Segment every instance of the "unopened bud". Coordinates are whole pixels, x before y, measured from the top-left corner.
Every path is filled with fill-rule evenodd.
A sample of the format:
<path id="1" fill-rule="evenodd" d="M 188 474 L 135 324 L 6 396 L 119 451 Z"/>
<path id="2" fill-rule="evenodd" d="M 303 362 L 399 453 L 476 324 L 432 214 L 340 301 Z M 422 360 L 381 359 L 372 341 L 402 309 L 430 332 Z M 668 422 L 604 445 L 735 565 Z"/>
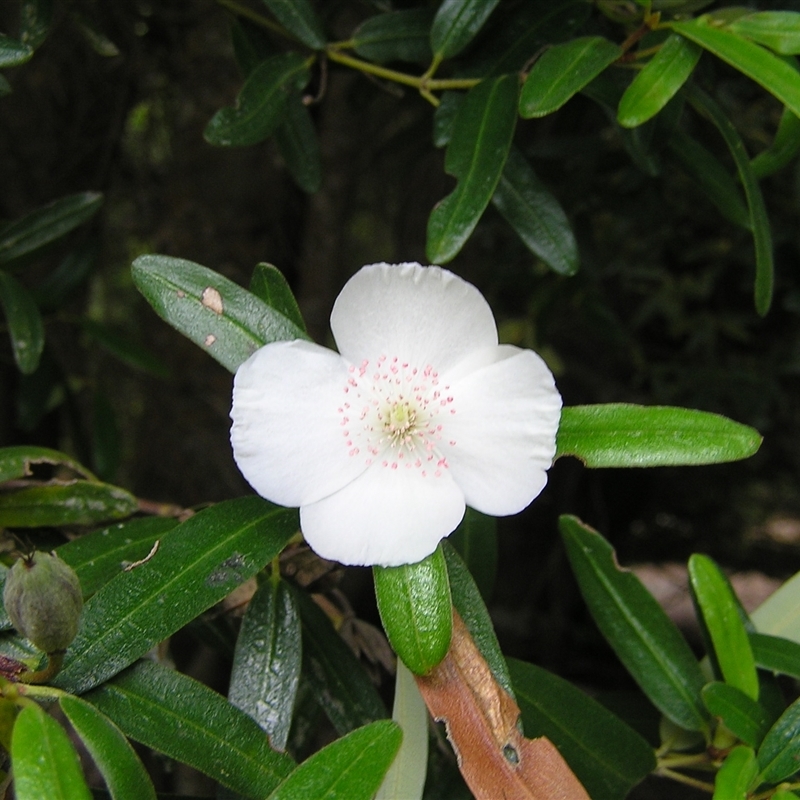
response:
<path id="1" fill-rule="evenodd" d="M 54 554 L 37 551 L 18 559 L 7 574 L 3 596 L 3 603 L 13 626 L 38 648 L 48 654 L 65 650 L 76 636 L 83 604 L 82 595 L 78 576 L 72 568 Z"/>

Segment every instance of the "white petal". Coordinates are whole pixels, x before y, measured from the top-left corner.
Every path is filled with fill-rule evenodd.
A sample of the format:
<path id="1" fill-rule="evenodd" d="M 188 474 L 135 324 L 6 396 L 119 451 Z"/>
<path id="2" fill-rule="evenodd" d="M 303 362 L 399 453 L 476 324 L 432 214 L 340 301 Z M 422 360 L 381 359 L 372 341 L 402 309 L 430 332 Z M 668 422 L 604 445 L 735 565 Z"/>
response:
<path id="1" fill-rule="evenodd" d="M 342 422 L 341 408 L 348 379 L 348 365 L 334 352 L 307 341 L 272 343 L 258 350 L 238 369 L 234 380 L 231 439 L 236 463 L 246 479 L 260 495 L 278 504 L 292 507 L 314 502 L 338 490 L 366 469 L 363 459 L 353 457 Z"/>
<path id="2" fill-rule="evenodd" d="M 446 422 L 439 447 L 446 455 L 452 476 L 464 493 L 468 505 L 487 514 L 502 516 L 517 513 L 527 506 L 544 488 L 555 451 L 555 441 L 560 417 L 561 399 L 555 387 L 552 374 L 539 356 L 532 351 L 501 345 L 492 354 L 485 351 L 473 354 L 468 361 L 472 368 L 466 369 L 466 363 L 457 366 L 452 375 L 443 375 L 442 381 L 449 383 L 455 412 Z"/>
<path id="3" fill-rule="evenodd" d="M 430 475 L 423 477 L 417 469 L 400 467 L 396 469 L 375 464 L 338 492 L 313 504 L 302 507 L 300 513 L 301 527 L 307 542 L 319 556 L 345 564 L 394 566 L 420 561 L 434 551 L 439 541 L 455 529 L 463 517 L 465 506 L 463 494 L 447 472 L 438 477 Z"/>
<path id="4" fill-rule="evenodd" d="M 490 306 L 476 288 L 452 273 L 437 267 L 424 267 L 414 263 L 391 265 L 382 263 L 364 267 L 347 282 L 335 303 L 331 317 L 331 328 L 340 353 L 350 362 L 357 365 L 366 360 L 371 362 L 380 356 L 397 357 L 421 369 L 429 365 L 441 373 L 475 349 L 497 344 L 497 330 Z"/>

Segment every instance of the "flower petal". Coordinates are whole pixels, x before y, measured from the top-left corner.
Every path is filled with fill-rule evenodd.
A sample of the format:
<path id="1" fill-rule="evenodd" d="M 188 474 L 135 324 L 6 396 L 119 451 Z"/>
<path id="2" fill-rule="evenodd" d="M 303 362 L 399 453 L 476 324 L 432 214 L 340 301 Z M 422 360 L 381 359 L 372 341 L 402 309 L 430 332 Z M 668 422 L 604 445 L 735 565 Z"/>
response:
<path id="1" fill-rule="evenodd" d="M 476 288 L 452 273 L 437 267 L 423 267 L 415 263 L 392 265 L 381 263 L 364 267 L 347 282 L 336 301 L 331 316 L 331 328 L 340 353 L 350 362 L 357 365 L 383 355 L 389 357 L 397 356 L 421 369 L 429 365 L 441 373 L 473 350 L 497 344 L 497 329 L 490 307 Z"/>
<path id="2" fill-rule="evenodd" d="M 430 475 L 423 477 L 418 469 L 398 467 L 394 469 L 376 464 L 339 491 L 313 504 L 302 507 L 300 513 L 301 527 L 307 542 L 318 555 L 344 564 L 393 566 L 420 561 L 434 551 L 439 541 L 455 529 L 463 517 L 465 506 L 463 494 L 447 472 L 437 477 Z"/>
<path id="3" fill-rule="evenodd" d="M 527 506 L 544 488 L 555 451 L 555 440 L 560 418 L 561 398 L 555 387 L 553 376 L 541 358 L 532 351 L 501 345 L 492 352 L 475 353 L 441 380 L 448 382 L 455 401 L 456 413 L 448 420 L 440 447 L 446 455 L 451 474 L 464 493 L 468 505 L 489 515 L 502 516 L 517 513 Z"/>
<path id="4" fill-rule="evenodd" d="M 292 507 L 314 502 L 338 490 L 366 469 L 363 459 L 350 457 L 346 436 L 341 424 L 341 403 L 348 376 L 346 362 L 335 352 L 305 341 L 271 343 L 261 348 L 239 367 L 234 380 L 231 439 L 236 463 L 246 479 L 261 496 L 278 504 Z"/>

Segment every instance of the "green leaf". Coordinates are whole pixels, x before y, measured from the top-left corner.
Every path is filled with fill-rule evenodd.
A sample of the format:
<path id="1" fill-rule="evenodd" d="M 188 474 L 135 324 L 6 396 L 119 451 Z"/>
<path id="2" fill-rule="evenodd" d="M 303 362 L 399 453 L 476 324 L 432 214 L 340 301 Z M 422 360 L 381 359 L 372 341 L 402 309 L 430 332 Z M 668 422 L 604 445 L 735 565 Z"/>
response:
<path id="1" fill-rule="evenodd" d="M 424 63 L 430 61 L 432 55 L 430 36 L 433 14 L 429 8 L 414 8 L 388 12 L 370 17 L 357 28 L 351 39 L 356 53 L 367 60 L 379 63 L 402 61 L 413 63 Z"/>
<path id="2" fill-rule="evenodd" d="M 759 782 L 779 783 L 797 772 L 800 759 L 800 700 L 796 700 L 786 710 L 770 729 L 766 735 L 757 752 L 758 763 L 761 771 Z"/>
<path id="3" fill-rule="evenodd" d="M 652 747 L 637 732 L 592 698 L 565 680 L 539 667 L 510 658 L 508 664 L 521 712 L 525 735 L 530 738 L 545 736 L 556 745 L 591 797 L 622 800 L 631 788 L 643 780 L 657 765 Z"/>
<path id="4" fill-rule="evenodd" d="M 494 79 L 483 80 L 470 90 L 455 119 L 452 136 L 448 144 L 445 161 L 445 170 L 459 180 L 456 189 L 433 208 L 428 222 L 427 237 L 427 254 L 432 263 L 444 263 L 452 259 L 460 250 L 473 231 L 496 189 L 510 148 L 516 122 L 517 77 L 511 74 Z"/>
<path id="5" fill-rule="evenodd" d="M 668 718 L 686 730 L 707 730 L 707 714 L 701 700 L 700 692 L 705 680 L 694 656 L 684 638 L 660 606 L 635 575 L 622 570 L 617 566 L 613 549 L 601 536 L 572 516 L 561 516 L 560 528 L 570 562 L 583 596 L 600 630 L 634 679 L 657 708 Z"/>
<path id="6" fill-rule="evenodd" d="M 230 702 L 252 717 L 267 734 L 274 749 L 284 751 L 287 743 L 298 685 L 301 665 L 301 630 L 299 614 L 293 596 L 284 582 L 274 583 L 270 581 L 261 585 L 249 604 L 242 623 L 235 649 L 228 696 Z"/>
<path id="7" fill-rule="evenodd" d="M 435 147 L 440 148 L 446 146 L 452 137 L 453 127 L 458 114 L 466 99 L 466 94 L 462 92 L 447 91 L 442 94 L 440 103 L 434 112 L 433 133 L 433 142 Z"/>
<path id="8" fill-rule="evenodd" d="M 756 178 L 761 179 L 770 175 L 787 165 L 795 158 L 800 150 L 800 118 L 784 107 L 775 137 L 771 145 L 751 160 L 750 166 Z"/>
<path id="9" fill-rule="evenodd" d="M 256 350 L 268 342 L 283 340 L 308 339 L 307 334 L 288 319 L 254 295 L 214 271 L 185 260 L 164 256 L 148 255 L 137 258 L 132 265 L 133 280 L 139 290 L 163 319 L 205 350 L 232 373 Z"/>
<path id="10" fill-rule="evenodd" d="M 711 464 L 748 458 L 758 450 L 762 439 L 754 429 L 713 413 L 674 407 L 621 404 L 596 405 L 567 407 L 563 409 L 557 439 L 557 456 L 574 455 L 589 467 L 643 467 Z"/>
<path id="11" fill-rule="evenodd" d="M 488 603 L 493 593 L 496 580 L 498 552 L 497 539 L 497 519 L 468 507 L 462 521 L 449 538 L 450 543 L 460 555 L 469 571 L 484 601 Z"/>
<path id="12" fill-rule="evenodd" d="M 741 745 L 734 748 L 725 758 L 716 776 L 714 792 L 712 800 L 746 800 L 749 789 L 753 786 L 758 774 L 758 766 L 753 748 Z"/>
<path id="13" fill-rule="evenodd" d="M 800 680 L 800 644 L 792 640 L 766 634 L 751 632 L 749 636 L 755 662 L 758 667 L 775 673 L 787 675 Z"/>
<path id="14" fill-rule="evenodd" d="M 464 562 L 449 542 L 443 542 L 442 546 L 446 561 L 453 605 L 463 620 L 481 654 L 486 661 L 498 684 L 514 698 L 514 691 L 506 663 L 499 645 L 491 618 L 477 586 Z"/>
<path id="15" fill-rule="evenodd" d="M 59 705 L 91 756 L 103 777 L 112 800 L 155 800 L 156 796 L 152 781 L 136 753 L 123 734 L 115 724 L 93 706 L 77 697 L 66 695 L 59 698 Z"/>
<path id="16" fill-rule="evenodd" d="M 431 555 L 417 563 L 393 567 L 374 567 L 373 571 L 378 609 L 390 644 L 409 669 L 417 675 L 427 674 L 442 660 L 448 651 L 452 634 L 452 604 L 446 562 L 441 545 Z"/>
<path id="17" fill-rule="evenodd" d="M 31 466 L 35 464 L 41 464 L 62 465 L 88 478 L 94 478 L 91 472 L 70 456 L 55 450 L 37 446 L 24 445 L 0 448 L 0 483 L 10 480 L 25 477 L 31 475 Z"/>
<path id="18" fill-rule="evenodd" d="M 31 294 L 11 275 L 0 269 L 0 303 L 3 307 L 15 361 L 20 371 L 27 375 L 32 373 L 37 369 L 45 341 L 45 330 L 39 310 Z"/>
<path id="19" fill-rule="evenodd" d="M 402 733 L 398 725 L 391 720 L 382 720 L 358 729 L 328 745 L 297 767 L 291 775 L 269 796 L 268 800 L 337 800 L 342 797 L 351 800 L 371 800 L 381 783 L 400 746 Z"/>
<path id="20" fill-rule="evenodd" d="M 0 526 L 29 528 L 46 526 L 85 525 L 101 523 L 110 520 L 125 518 L 136 512 L 139 507 L 137 499 L 127 491 L 114 485 L 93 481 L 76 480 L 66 483 L 52 483 L 0 494 Z"/>
<path id="21" fill-rule="evenodd" d="M 299 187 L 309 194 L 319 190 L 322 180 L 322 167 L 321 156 L 315 128 L 308 109 L 299 95 L 291 94 L 287 101 L 285 117 L 274 133 L 282 157 L 288 170 Z"/>
<path id="22" fill-rule="evenodd" d="M 24 63 L 32 57 L 33 53 L 33 48 L 29 45 L 16 40 L 4 34 L 0 34 L 0 68 L 14 67 Z"/>
<path id="23" fill-rule="evenodd" d="M 264 0 L 266 5 L 282 25 L 303 43 L 313 50 L 321 50 L 326 46 L 327 39 L 321 23 L 316 13 L 308 0 Z"/>
<path id="24" fill-rule="evenodd" d="M 23 0 L 20 9 L 20 38 L 21 42 L 28 45 L 35 50 L 43 43 L 49 31 L 52 20 L 53 0 Z"/>
<path id="25" fill-rule="evenodd" d="M 387 715 L 384 705 L 374 686 L 353 653 L 334 629 L 329 619 L 306 592 L 293 588 L 296 603 L 300 612 L 302 627 L 302 638 L 303 676 L 307 678 L 314 696 L 340 735 Z"/>
<path id="26" fill-rule="evenodd" d="M 12 737 L 11 756 L 14 773 L 15 800 L 91 800 L 91 794 L 85 782 L 77 755 L 67 734 L 59 724 L 36 704 L 31 704 L 22 709 L 15 723 Z"/>
<path id="27" fill-rule="evenodd" d="M 698 45 L 676 34 L 671 34 L 656 54 L 636 76 L 623 95 L 618 108 L 617 120 L 624 127 L 635 127 L 644 123 L 663 109 L 689 77 L 694 69 L 703 51 Z"/>
<path id="28" fill-rule="evenodd" d="M 297 53 L 286 53 L 271 58 L 259 64 L 247 78 L 237 98 L 236 106 L 220 109 L 209 122 L 204 130 L 204 137 L 210 144 L 220 146 L 245 146 L 259 143 L 272 135 L 285 116 L 287 100 L 290 93 L 301 91 L 310 78 L 307 61 Z"/>
<path id="29" fill-rule="evenodd" d="M 772 94 L 797 115 L 800 115 L 800 74 L 788 63 L 759 45 L 743 38 L 730 30 L 713 25 L 708 15 L 688 21 L 671 23 L 670 27 L 676 32 L 695 42 L 759 84 L 768 92 Z"/>
<path id="30" fill-rule="evenodd" d="M 558 201 L 539 179 L 526 159 L 513 145 L 510 150 L 499 182 L 492 198 L 492 203 L 517 233 L 528 249 L 560 275 L 574 275 L 580 265 L 577 243 L 564 211 Z"/>
<path id="31" fill-rule="evenodd" d="M 800 13 L 789 11 L 767 11 L 748 14 L 738 17 L 727 26 L 731 32 L 755 41 L 782 55 L 793 55 L 800 54 Z"/>
<path id="32" fill-rule="evenodd" d="M 762 741 L 774 719 L 762 705 L 734 686 L 720 682 L 711 682 L 702 688 L 702 699 L 709 712 L 723 723 L 727 729 L 743 742 L 756 748 Z"/>
<path id="33" fill-rule="evenodd" d="M 602 37 L 582 37 L 548 48 L 536 62 L 528 75 L 522 88 L 519 103 L 519 113 L 524 118 L 543 117 L 557 110 L 624 53 L 619 46 Z"/>
<path id="34" fill-rule="evenodd" d="M 753 232 L 755 248 L 756 271 L 754 292 L 756 309 L 759 314 L 765 315 L 769 309 L 772 297 L 774 278 L 773 253 L 770 225 L 760 187 L 750 165 L 750 160 L 741 138 L 731 122 L 716 102 L 696 86 L 686 86 L 685 95 L 695 109 L 712 121 L 723 137 L 736 164 L 749 208 L 750 227 Z M 799 90 L 800 92 L 800 74 L 795 72 Z"/>
<path id="35" fill-rule="evenodd" d="M 785 638 L 800 644 L 800 571 L 781 586 L 751 614 L 751 619 L 757 630 L 762 633 Z"/>
<path id="36" fill-rule="evenodd" d="M 0 228 L 0 264 L 10 264 L 30 255 L 59 239 L 92 217 L 99 209 L 103 201 L 103 195 L 93 192 L 85 192 L 62 198 L 40 208 L 15 221 Z"/>
<path id="37" fill-rule="evenodd" d="M 292 322 L 295 326 L 304 332 L 306 331 L 305 323 L 294 295 L 285 277 L 279 269 L 268 263 L 257 264 L 251 277 L 249 291 Z"/>
<path id="38" fill-rule="evenodd" d="M 668 143 L 671 150 L 680 160 L 689 173 L 698 183 L 709 198 L 723 215 L 732 222 L 746 229 L 750 229 L 751 225 L 749 210 L 743 198 L 740 186 L 716 157 L 692 137 L 680 130 L 675 130 Z"/>
<path id="39" fill-rule="evenodd" d="M 158 550 L 148 561 L 112 579 L 91 598 L 84 608 L 81 628 L 67 655 L 64 668 L 55 681 L 62 688 L 75 693 L 83 693 L 119 672 L 160 642 L 229 594 L 232 590 L 255 574 L 279 553 L 297 529 L 296 512 L 274 506 L 257 496 L 222 502 L 200 512 L 162 536 Z"/>
<path id="40" fill-rule="evenodd" d="M 91 339 L 120 361 L 134 368 L 162 378 L 169 378 L 169 369 L 161 359 L 145 347 L 120 334 L 103 324 L 86 318 L 81 320 L 81 326 Z"/>
<path id="41" fill-rule="evenodd" d="M 500 0 L 443 0 L 437 11 L 430 30 L 431 47 L 437 61 L 451 58 L 465 48 L 481 29 Z"/>
<path id="42" fill-rule="evenodd" d="M 255 800 L 265 797 L 291 772 L 295 764 L 287 755 L 271 750 L 267 737 L 253 720 L 214 691 L 187 676 L 149 661 L 141 661 L 84 698 L 116 723 L 126 735 L 144 745 L 203 772 L 229 788 Z"/>
<path id="43" fill-rule="evenodd" d="M 704 628 L 707 632 L 716 662 L 726 683 L 741 690 L 753 700 L 757 700 L 759 695 L 759 683 L 750 642 L 739 612 L 739 603 L 727 579 L 711 559 L 701 554 L 693 554 L 688 561 L 689 581 L 693 599 L 702 619 Z"/>

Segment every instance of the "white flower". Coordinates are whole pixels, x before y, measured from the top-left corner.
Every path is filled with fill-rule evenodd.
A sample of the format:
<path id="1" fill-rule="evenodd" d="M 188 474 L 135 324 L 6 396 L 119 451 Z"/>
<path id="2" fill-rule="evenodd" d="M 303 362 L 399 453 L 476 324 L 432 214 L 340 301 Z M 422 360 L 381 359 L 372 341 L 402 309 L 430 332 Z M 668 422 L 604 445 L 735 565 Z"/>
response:
<path id="1" fill-rule="evenodd" d="M 486 514 L 503 516 L 520 512 L 542 491 L 554 454 L 561 403 L 551 372 L 535 352 L 498 344 L 497 328 L 488 304 L 476 288 L 445 269 L 410 264 L 365 266 L 347 282 L 332 308 L 331 327 L 340 354 L 307 341 L 275 342 L 262 347 L 240 366 L 234 379 L 231 438 L 235 460 L 247 480 L 260 495 L 280 505 L 300 508 L 301 527 L 308 544 L 322 557 L 347 564 L 392 566 L 417 562 L 434 551 L 439 541 L 457 527 L 468 505 Z"/>

